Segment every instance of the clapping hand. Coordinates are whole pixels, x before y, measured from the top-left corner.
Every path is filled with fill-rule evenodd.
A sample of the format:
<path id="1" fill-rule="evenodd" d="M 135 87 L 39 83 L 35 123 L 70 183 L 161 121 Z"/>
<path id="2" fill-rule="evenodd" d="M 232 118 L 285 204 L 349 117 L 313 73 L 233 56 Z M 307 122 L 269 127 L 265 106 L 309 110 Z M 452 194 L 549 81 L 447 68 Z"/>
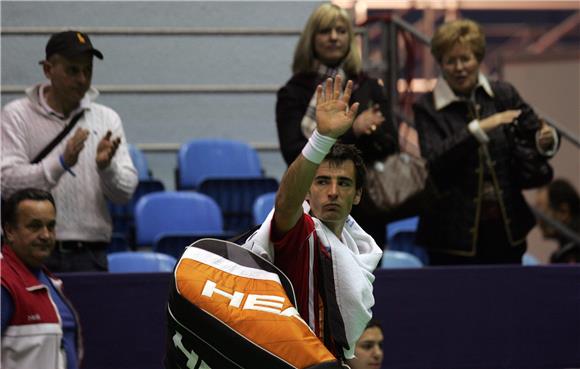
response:
<path id="1" fill-rule="evenodd" d="M 102 138 L 97 147 L 97 152 L 96 159 L 97 167 L 102 170 L 109 166 L 109 165 L 119 146 L 121 141 L 120 137 L 112 139 L 111 137 L 112 135 L 111 131 L 107 131 L 106 135 Z"/>
<path id="2" fill-rule="evenodd" d="M 341 77 L 337 75 L 333 83 L 332 78 L 328 78 L 325 83 L 323 95 L 323 86 L 319 84 L 316 90 L 317 97 L 316 114 L 317 129 L 320 134 L 331 137 L 337 138 L 344 134 L 352 125 L 358 109 L 359 103 L 354 103 L 349 110 L 348 105 L 352 91 L 352 81 L 348 81 L 341 98 Z"/>
<path id="3" fill-rule="evenodd" d="M 63 156 L 64 163 L 70 168 L 74 166 L 77 163 L 80 152 L 84 149 L 85 143 L 89 135 L 88 129 L 78 128 L 73 135 L 67 142 Z"/>

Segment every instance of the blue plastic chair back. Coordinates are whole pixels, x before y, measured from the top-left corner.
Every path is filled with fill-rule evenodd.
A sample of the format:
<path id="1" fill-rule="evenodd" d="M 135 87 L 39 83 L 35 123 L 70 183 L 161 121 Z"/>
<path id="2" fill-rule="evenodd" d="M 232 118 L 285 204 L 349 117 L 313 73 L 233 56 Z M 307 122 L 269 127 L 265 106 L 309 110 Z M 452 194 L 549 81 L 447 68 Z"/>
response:
<path id="1" fill-rule="evenodd" d="M 136 241 L 137 245 L 152 245 L 158 236 L 163 233 L 205 233 L 210 234 L 223 232 L 223 224 L 222 215 L 219 207 L 213 199 L 204 194 L 191 192 L 159 192 L 143 196 L 138 202 L 135 211 Z"/>
<path id="2" fill-rule="evenodd" d="M 418 225 L 419 217 L 411 217 L 407 218 L 393 222 L 387 224 L 387 236 L 390 237 L 400 232 L 416 232 Z"/>
<path id="3" fill-rule="evenodd" d="M 234 232 L 243 232 L 254 226 L 253 213 L 253 208 L 255 200 L 261 195 L 265 193 L 274 192 L 278 189 L 278 184 L 277 179 L 261 177 L 255 177 L 253 178 L 232 178 L 208 179 L 201 182 L 199 186 L 199 192 L 207 195 L 213 198 L 220 207 L 223 215 L 224 223 L 224 230 Z"/>
<path id="4" fill-rule="evenodd" d="M 164 254 L 152 252 L 118 252 L 114 253 L 108 254 L 109 272 L 116 273 L 143 272 L 172 272 L 177 261 L 174 257 Z"/>
<path id="5" fill-rule="evenodd" d="M 203 180 L 208 178 L 249 177 L 258 177 L 262 176 L 262 172 L 260 160 L 256 150 L 244 142 L 225 139 L 214 138 L 212 139 L 195 139 L 181 145 L 178 155 L 178 161 L 179 177 L 177 185 L 179 189 L 197 189 L 200 184 Z"/>
<path id="6" fill-rule="evenodd" d="M 109 203 L 109 210 L 111 215 L 113 227 L 112 239 L 107 251 L 110 253 L 112 252 L 127 251 L 134 246 L 134 214 L 136 205 L 139 199 L 145 195 L 151 193 L 164 191 L 164 184 L 158 180 L 147 180 L 139 181 L 131 199 L 127 204 L 121 205 Z"/>
<path id="7" fill-rule="evenodd" d="M 385 250 L 381 262 L 381 268 L 418 268 L 423 266 L 423 263 L 415 256 L 411 254 L 405 252 L 399 251 Z"/>
<path id="8" fill-rule="evenodd" d="M 254 224 L 257 225 L 263 223 L 268 215 L 274 207 L 275 203 L 276 192 L 270 192 L 261 195 L 255 200 L 253 208 L 253 214 Z"/>
<path id="9" fill-rule="evenodd" d="M 425 248 L 417 244 L 416 243 L 416 232 L 418 225 L 419 217 L 411 217 L 387 224 L 386 230 L 387 234 L 387 246 L 389 250 L 398 251 L 402 251 L 413 255 L 420 259 L 425 266 L 429 263 L 429 259 L 428 254 Z"/>
<path id="10" fill-rule="evenodd" d="M 135 167 L 138 173 L 138 178 L 141 182 L 141 180 L 148 180 L 152 179 L 151 176 L 147 160 L 143 152 L 133 144 L 128 144 L 128 148 L 130 156 Z"/>

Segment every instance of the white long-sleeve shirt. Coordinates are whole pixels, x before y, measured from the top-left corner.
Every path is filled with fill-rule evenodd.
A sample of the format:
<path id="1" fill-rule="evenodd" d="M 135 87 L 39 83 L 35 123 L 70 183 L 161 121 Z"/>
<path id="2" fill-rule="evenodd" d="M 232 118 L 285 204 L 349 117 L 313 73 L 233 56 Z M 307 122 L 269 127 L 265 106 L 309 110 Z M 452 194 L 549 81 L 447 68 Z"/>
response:
<path id="1" fill-rule="evenodd" d="M 31 187 L 51 191 L 55 199 L 57 207 L 56 236 L 58 240 L 75 240 L 95 242 L 110 242 L 112 226 L 106 200 L 121 203 L 127 202 L 132 196 L 138 181 L 137 173 L 130 158 L 120 117 L 112 109 L 93 102 L 98 95 L 97 91 L 91 87 L 81 102 L 78 111 L 85 109 L 84 114 L 71 131 L 46 157 L 37 164 L 30 164 L 37 154 L 62 131 L 77 112 L 72 112 L 67 119 L 62 119 L 52 112 L 40 96 L 42 89 L 47 85 L 38 85 L 26 90 L 26 97 L 8 103 L 1 111 L 2 156 L 1 161 L 1 197 L 6 198 L 19 189 Z M 66 143 L 78 128 L 86 128 L 90 133 L 76 163 L 72 169 L 77 176 L 70 175 L 61 164 L 59 158 L 65 151 Z M 121 137 L 121 143 L 109 166 L 101 171 L 96 166 L 97 145 L 109 129 L 112 133 L 112 137 Z"/>

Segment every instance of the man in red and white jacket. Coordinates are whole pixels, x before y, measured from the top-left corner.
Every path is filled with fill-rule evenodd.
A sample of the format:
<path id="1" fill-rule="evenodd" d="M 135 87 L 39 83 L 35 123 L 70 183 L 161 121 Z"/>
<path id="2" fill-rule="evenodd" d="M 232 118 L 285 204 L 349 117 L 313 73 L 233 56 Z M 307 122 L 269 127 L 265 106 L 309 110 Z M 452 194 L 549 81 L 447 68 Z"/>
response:
<path id="1" fill-rule="evenodd" d="M 2 324 L 1 367 L 5 369 L 21 368 L 36 369 L 78 369 L 82 355 L 82 347 L 79 320 L 75 310 L 62 293 L 62 281 L 51 274 L 42 264 L 55 247 L 56 209 L 52 195 L 44 190 L 32 189 L 25 189 L 17 192 L 10 197 L 3 209 L 3 226 L 6 243 L 2 248 L 1 271 L 1 318 Z"/>

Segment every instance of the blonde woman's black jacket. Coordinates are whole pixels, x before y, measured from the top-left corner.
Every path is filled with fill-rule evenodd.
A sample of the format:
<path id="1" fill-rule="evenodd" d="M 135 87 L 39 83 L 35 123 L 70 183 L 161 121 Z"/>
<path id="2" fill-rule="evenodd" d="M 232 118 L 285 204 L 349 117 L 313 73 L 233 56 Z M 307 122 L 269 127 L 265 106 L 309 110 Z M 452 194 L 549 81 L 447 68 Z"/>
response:
<path id="1" fill-rule="evenodd" d="M 316 73 L 300 73 L 293 76 L 277 93 L 276 114 L 277 129 L 281 151 L 285 161 L 289 165 L 297 158 L 307 141 L 301 129 L 301 123 L 317 85 L 323 82 Z M 350 103 L 360 102 L 359 114 L 368 108 L 370 104 L 379 104 L 382 114 L 387 120 L 371 135 L 366 135 L 356 138 L 351 129 L 341 138 L 341 142 L 356 145 L 362 153 L 366 163 L 371 163 L 385 158 L 398 150 L 398 137 L 392 122 L 388 121 L 389 113 L 389 105 L 381 86 L 373 79 L 362 73 L 355 77 L 349 77 L 354 82 Z"/>

